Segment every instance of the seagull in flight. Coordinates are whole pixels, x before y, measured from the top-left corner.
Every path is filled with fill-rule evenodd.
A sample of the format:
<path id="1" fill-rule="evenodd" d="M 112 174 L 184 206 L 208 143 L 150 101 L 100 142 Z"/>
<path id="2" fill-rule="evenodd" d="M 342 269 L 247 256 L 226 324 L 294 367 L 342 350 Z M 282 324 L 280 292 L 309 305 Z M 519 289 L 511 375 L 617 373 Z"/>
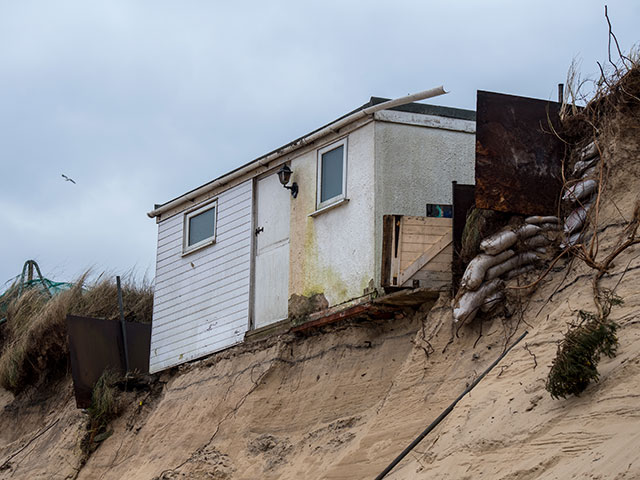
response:
<path id="1" fill-rule="evenodd" d="M 69 177 L 64 174 L 62 174 L 62 177 L 66 180 L 64 181 L 72 182 L 73 184 L 77 184 L 76 183 L 73 179 Z"/>

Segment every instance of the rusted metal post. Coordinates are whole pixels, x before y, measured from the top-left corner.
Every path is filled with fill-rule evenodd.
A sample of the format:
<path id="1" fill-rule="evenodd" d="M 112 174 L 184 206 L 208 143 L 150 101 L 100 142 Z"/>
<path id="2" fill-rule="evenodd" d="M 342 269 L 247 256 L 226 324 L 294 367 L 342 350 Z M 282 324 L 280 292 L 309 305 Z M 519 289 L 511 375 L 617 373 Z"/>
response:
<path id="1" fill-rule="evenodd" d="M 558 103 L 562 104 L 564 100 L 564 85 L 563 83 L 559 83 L 558 86 Z"/>
<path id="2" fill-rule="evenodd" d="M 116 276 L 117 288 L 118 300 L 120 316 L 122 334 L 124 351 L 126 373 L 130 372 L 129 371 L 128 343 L 127 340 L 126 327 L 124 315 L 123 301 L 120 276 Z"/>

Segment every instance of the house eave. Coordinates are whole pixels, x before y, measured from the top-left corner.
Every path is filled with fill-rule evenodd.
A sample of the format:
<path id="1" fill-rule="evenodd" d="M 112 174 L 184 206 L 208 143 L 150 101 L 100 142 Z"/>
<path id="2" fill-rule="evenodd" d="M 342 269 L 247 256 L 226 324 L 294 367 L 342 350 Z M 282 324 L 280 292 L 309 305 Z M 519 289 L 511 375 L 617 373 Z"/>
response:
<path id="1" fill-rule="evenodd" d="M 217 178 L 161 205 L 154 205 L 154 209 L 146 214 L 151 218 L 155 218 L 158 222 L 162 214 L 175 209 L 188 202 L 192 202 L 219 187 L 223 187 L 241 176 L 255 173 L 256 175 L 261 173 L 260 168 L 273 163 L 285 155 L 294 152 L 329 135 L 338 131 L 348 125 L 366 117 L 372 118 L 375 113 L 387 109 L 392 109 L 419 113 L 426 108 L 429 114 L 439 114 L 468 120 L 471 114 L 475 119 L 475 112 L 452 108 L 413 103 L 414 100 L 420 100 L 433 97 L 447 93 L 442 86 L 394 100 L 389 100 L 372 96 L 369 102 L 324 126 L 305 135 Z"/>

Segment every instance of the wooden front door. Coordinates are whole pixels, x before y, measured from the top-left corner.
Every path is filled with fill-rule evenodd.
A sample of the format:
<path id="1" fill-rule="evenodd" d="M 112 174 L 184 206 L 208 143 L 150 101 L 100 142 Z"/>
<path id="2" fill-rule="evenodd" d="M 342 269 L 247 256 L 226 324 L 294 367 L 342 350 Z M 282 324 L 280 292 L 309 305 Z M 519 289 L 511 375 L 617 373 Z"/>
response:
<path id="1" fill-rule="evenodd" d="M 288 317 L 289 247 L 290 211 L 291 193 L 284 189 L 279 181 L 278 176 L 274 173 L 257 180 L 256 194 L 255 231 L 255 249 L 253 291 L 253 328 L 259 328 L 284 319 Z"/>

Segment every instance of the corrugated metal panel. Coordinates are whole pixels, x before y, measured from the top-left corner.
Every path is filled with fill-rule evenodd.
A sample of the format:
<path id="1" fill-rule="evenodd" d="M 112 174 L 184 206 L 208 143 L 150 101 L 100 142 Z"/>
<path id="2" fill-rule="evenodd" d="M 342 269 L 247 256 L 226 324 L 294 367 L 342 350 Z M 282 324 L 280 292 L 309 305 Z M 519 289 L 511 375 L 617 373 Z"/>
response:
<path id="1" fill-rule="evenodd" d="M 155 372 L 204 356 L 242 341 L 248 328 L 251 251 L 252 182 L 248 181 L 222 193 L 218 198 L 217 231 L 216 244 L 182 257 L 183 225 L 184 215 L 177 215 L 159 223 L 153 321 L 151 338 L 150 371 Z"/>

